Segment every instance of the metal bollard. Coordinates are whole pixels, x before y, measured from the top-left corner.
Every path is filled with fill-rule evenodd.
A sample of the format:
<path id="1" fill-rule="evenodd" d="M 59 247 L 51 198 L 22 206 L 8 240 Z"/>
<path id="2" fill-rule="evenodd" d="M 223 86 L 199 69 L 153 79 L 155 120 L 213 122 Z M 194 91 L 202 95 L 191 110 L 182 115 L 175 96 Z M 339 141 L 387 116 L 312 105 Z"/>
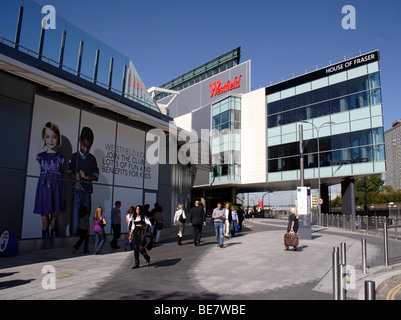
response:
<path id="1" fill-rule="evenodd" d="M 365 281 L 365 300 L 376 300 L 375 282 L 373 281 Z"/>
<path id="2" fill-rule="evenodd" d="M 339 267 L 339 282 L 340 286 L 339 291 L 340 300 L 346 300 L 346 265 L 342 264 L 340 264 Z"/>
<path id="3" fill-rule="evenodd" d="M 366 274 L 367 272 L 367 258 L 366 243 L 366 239 L 362 239 L 361 241 L 362 245 L 362 268 L 363 274 Z"/>
<path id="4" fill-rule="evenodd" d="M 345 265 L 347 264 L 346 261 L 346 243 L 341 243 L 341 264 Z"/>
<path id="5" fill-rule="evenodd" d="M 338 247 L 334 247 L 333 250 L 332 255 L 332 259 L 333 279 L 333 300 L 339 300 L 340 298 L 340 292 L 339 283 L 340 285 L 339 276 L 339 256 Z"/>
<path id="6" fill-rule="evenodd" d="M 388 255 L 388 235 L 387 222 L 384 222 L 384 263 L 387 268 L 389 266 Z"/>

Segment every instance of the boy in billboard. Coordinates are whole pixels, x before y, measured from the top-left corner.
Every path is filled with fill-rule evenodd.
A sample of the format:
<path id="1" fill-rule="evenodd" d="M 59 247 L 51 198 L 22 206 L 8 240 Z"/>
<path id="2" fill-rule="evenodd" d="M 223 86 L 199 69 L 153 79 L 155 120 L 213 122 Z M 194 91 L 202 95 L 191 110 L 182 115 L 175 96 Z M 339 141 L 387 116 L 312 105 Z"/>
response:
<path id="1" fill-rule="evenodd" d="M 56 222 L 57 214 L 63 210 L 65 197 L 64 192 L 64 183 L 62 180 L 62 168 L 65 161 L 65 156 L 56 150 L 61 144 L 61 137 L 59 128 L 55 123 L 47 122 L 42 129 L 42 137 L 43 145 L 47 150 L 38 154 L 36 159 L 40 165 L 40 177 L 37 184 L 35 199 L 34 212 L 36 214 L 40 214 L 42 221 L 42 238 L 56 237 Z M 49 233 L 49 224 L 51 229 L 51 233 Z"/>
<path id="2" fill-rule="evenodd" d="M 77 153 L 72 154 L 68 169 L 68 173 L 70 178 L 76 182 L 73 185 L 73 194 L 72 217 L 70 228 L 70 234 L 74 237 L 77 233 L 77 229 L 79 217 L 79 211 L 81 206 L 86 206 L 91 213 L 91 195 L 93 192 L 93 187 L 92 182 L 98 180 L 99 174 L 99 170 L 96 159 L 90 152 L 94 139 L 93 131 L 88 127 L 83 127 L 79 139 L 79 149 Z"/>

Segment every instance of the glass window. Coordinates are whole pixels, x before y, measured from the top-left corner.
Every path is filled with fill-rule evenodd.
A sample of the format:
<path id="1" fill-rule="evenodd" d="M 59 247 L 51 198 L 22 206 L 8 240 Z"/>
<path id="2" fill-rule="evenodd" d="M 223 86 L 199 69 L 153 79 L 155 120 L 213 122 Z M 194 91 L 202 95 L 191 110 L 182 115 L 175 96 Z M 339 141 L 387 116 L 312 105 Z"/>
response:
<path id="1" fill-rule="evenodd" d="M 332 150 L 348 148 L 351 147 L 351 143 L 350 134 L 348 133 L 343 133 L 345 134 L 341 134 L 333 136 L 332 137 Z"/>
<path id="2" fill-rule="evenodd" d="M 225 164 L 221 166 L 221 175 L 224 176 L 228 176 L 229 174 L 229 165 L 227 164 Z"/>
<path id="3" fill-rule="evenodd" d="M 308 105 L 312 103 L 312 92 L 307 92 L 296 96 L 296 106 L 299 107 Z"/>
<path id="4" fill-rule="evenodd" d="M 351 135 L 351 145 L 355 147 L 358 146 L 370 145 L 372 142 L 372 131 L 370 130 L 361 130 L 363 131 L 352 132 Z"/>
<path id="5" fill-rule="evenodd" d="M 381 89 L 374 89 L 376 90 L 371 90 L 370 95 L 371 101 L 371 105 L 381 104 L 382 103 L 381 94 Z"/>
<path id="6" fill-rule="evenodd" d="M 318 159 L 317 153 L 312 154 L 304 155 L 304 168 L 313 168 L 317 167 Z"/>
<path id="7" fill-rule="evenodd" d="M 222 123 L 222 124 L 229 121 L 230 119 L 230 111 L 228 110 L 220 114 L 221 118 L 220 119 L 220 123 Z"/>
<path id="8" fill-rule="evenodd" d="M 313 110 L 313 112 L 312 117 L 315 118 L 331 114 L 330 103 L 331 102 L 324 102 L 312 106 Z"/>
<path id="9" fill-rule="evenodd" d="M 330 166 L 332 165 L 332 161 L 333 157 L 332 152 L 325 152 L 320 154 L 320 167 L 325 167 Z"/>
<path id="10" fill-rule="evenodd" d="M 349 110 L 348 104 L 349 98 L 350 97 L 342 97 L 344 98 L 335 99 L 330 101 L 331 113 L 333 114 Z"/>
<path id="11" fill-rule="evenodd" d="M 312 91 L 312 102 L 317 102 L 324 101 L 328 99 L 329 99 L 329 91 L 328 87 L 325 87 Z"/>
<path id="12" fill-rule="evenodd" d="M 314 153 L 317 152 L 317 139 L 310 139 L 312 140 L 308 140 L 304 141 L 304 154 Z"/>
<path id="13" fill-rule="evenodd" d="M 304 108 L 300 108 L 296 109 L 296 117 L 297 121 L 305 120 L 308 119 L 307 116 L 307 109 L 306 107 Z"/>
<path id="14" fill-rule="evenodd" d="M 342 97 L 343 96 L 347 95 L 348 91 L 347 86 L 347 82 L 341 82 L 339 83 L 338 83 L 329 87 L 330 91 L 330 98 Z"/>
<path id="15" fill-rule="evenodd" d="M 332 137 L 323 137 L 319 139 L 319 144 L 320 152 L 325 151 L 332 150 Z"/>
<path id="16" fill-rule="evenodd" d="M 372 161 L 372 150 L 371 146 L 367 146 L 363 147 L 355 148 L 351 149 L 352 163 L 357 163 L 368 162 Z"/>
<path id="17" fill-rule="evenodd" d="M 268 104 L 268 115 L 277 113 L 281 111 L 281 102 L 280 100 L 275 102 L 269 103 Z"/>
<path id="18" fill-rule="evenodd" d="M 232 118 L 236 121 L 241 121 L 241 114 L 240 110 L 233 110 L 233 112 L 234 116 Z"/>
<path id="19" fill-rule="evenodd" d="M 283 169 L 284 171 L 295 170 L 300 169 L 299 156 L 295 156 L 297 157 L 292 157 L 284 158 L 282 159 Z"/>
<path id="20" fill-rule="evenodd" d="M 368 76 L 361 76 L 363 77 L 356 78 L 348 81 L 348 92 L 349 94 L 359 92 L 364 91 L 368 89 Z"/>
<path id="21" fill-rule="evenodd" d="M 385 156 L 384 145 L 377 145 L 376 147 L 375 145 L 373 150 L 374 156 L 374 161 L 383 161 L 385 160 Z"/>
<path id="22" fill-rule="evenodd" d="M 285 111 L 293 109 L 296 107 L 295 98 L 295 96 L 294 96 L 292 97 L 291 97 L 281 100 L 281 111 Z"/>
<path id="23" fill-rule="evenodd" d="M 279 159 L 275 159 L 273 160 L 269 160 L 268 163 L 268 172 L 276 172 L 281 171 L 281 168 L 279 168 L 279 161 L 281 164 L 281 160 Z"/>
<path id="24" fill-rule="evenodd" d="M 293 110 L 281 114 L 282 119 L 281 120 L 281 125 L 283 125 L 296 122 L 297 121 L 296 116 L 296 112 L 297 111 Z"/>
<path id="25" fill-rule="evenodd" d="M 279 125 L 278 116 L 280 115 L 272 115 L 268 116 L 268 128 L 272 128 L 277 126 Z"/>
<path id="26" fill-rule="evenodd" d="M 380 79 L 379 72 L 372 74 L 369 75 L 369 85 L 370 89 L 372 89 L 380 87 Z"/>
<path id="27" fill-rule="evenodd" d="M 381 126 L 380 128 L 376 128 L 372 130 L 372 134 L 373 144 L 377 144 L 384 143 L 384 138 L 383 129 Z"/>
<path id="28" fill-rule="evenodd" d="M 350 109 L 356 109 L 370 105 L 369 100 L 369 94 L 367 91 L 352 95 L 349 97 Z"/>
<path id="29" fill-rule="evenodd" d="M 212 121 L 212 128 L 215 128 L 220 125 L 220 113 L 219 115 L 213 116 Z"/>

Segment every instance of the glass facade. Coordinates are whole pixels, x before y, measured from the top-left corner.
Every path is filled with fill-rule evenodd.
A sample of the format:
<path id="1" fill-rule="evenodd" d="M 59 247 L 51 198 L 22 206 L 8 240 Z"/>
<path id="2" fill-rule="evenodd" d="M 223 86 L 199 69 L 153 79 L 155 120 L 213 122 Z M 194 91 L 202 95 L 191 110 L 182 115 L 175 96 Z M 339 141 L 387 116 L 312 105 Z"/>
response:
<path id="1" fill-rule="evenodd" d="M 42 7 L 30 0 L 2 0 L 0 14 L 0 43 L 15 48 L 21 52 L 25 53 L 61 70 L 77 76 L 113 93 L 123 96 L 155 111 L 161 112 L 153 101 L 130 59 L 56 15 L 56 29 L 42 29 L 42 20 L 46 15 L 41 13 Z M 20 33 L 19 38 L 17 30 L 18 21 L 20 21 Z"/>
<path id="2" fill-rule="evenodd" d="M 268 103 L 268 127 L 270 128 L 296 122 L 302 120 L 306 120 L 328 115 L 365 107 L 381 103 L 381 98 L 380 79 L 379 72 L 366 75 L 347 81 L 345 81 L 321 88 L 292 96 L 284 99 Z"/>
<path id="3" fill-rule="evenodd" d="M 239 181 L 241 177 L 240 169 L 241 171 L 241 141 L 240 137 L 241 121 L 241 99 L 237 97 L 232 96 L 212 105 L 212 174 L 211 181 L 215 182 L 228 181 L 232 180 Z"/>
<path id="4" fill-rule="evenodd" d="M 377 161 L 385 161 L 384 150 L 384 141 L 383 128 L 378 128 L 364 130 L 332 136 L 319 138 L 320 158 L 320 167 Z M 268 152 L 269 162 L 268 171 L 273 172 L 295 170 L 300 169 L 299 148 L 299 142 L 295 142 L 286 144 L 269 147 Z M 312 139 L 304 141 L 304 165 L 305 169 L 318 167 L 317 139 Z"/>
<path id="5" fill-rule="evenodd" d="M 281 85 L 276 89 L 272 86 L 267 92 L 267 134 L 268 156 L 268 181 L 294 180 L 299 179 L 300 160 L 299 131 L 299 124 L 303 126 L 305 178 L 317 178 L 318 158 L 318 137 L 319 139 L 321 177 L 350 176 L 356 174 L 371 174 L 385 171 L 385 157 L 380 74 L 378 60 L 367 64 L 326 76 L 322 75 L 316 76 L 312 73 L 298 79 L 295 86 L 290 83 Z"/>

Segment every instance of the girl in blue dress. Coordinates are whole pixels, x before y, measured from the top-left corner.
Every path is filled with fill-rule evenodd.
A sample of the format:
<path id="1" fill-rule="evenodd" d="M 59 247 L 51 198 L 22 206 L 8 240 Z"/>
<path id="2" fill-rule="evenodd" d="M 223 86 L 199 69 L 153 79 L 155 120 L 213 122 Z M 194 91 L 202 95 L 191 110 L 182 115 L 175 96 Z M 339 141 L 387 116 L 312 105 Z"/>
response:
<path id="1" fill-rule="evenodd" d="M 40 177 L 38 181 L 36 192 L 34 211 L 35 214 L 40 214 L 42 219 L 42 238 L 54 237 L 56 236 L 56 222 L 57 214 L 64 209 L 64 183 L 62 179 L 63 172 L 62 168 L 66 158 L 56 150 L 61 144 L 61 138 L 60 131 L 57 125 L 51 122 L 47 122 L 42 130 L 42 135 L 43 147 L 47 147 L 47 150 L 38 154 L 36 159 L 40 165 Z M 51 233 L 49 233 L 49 223 L 51 228 Z"/>

